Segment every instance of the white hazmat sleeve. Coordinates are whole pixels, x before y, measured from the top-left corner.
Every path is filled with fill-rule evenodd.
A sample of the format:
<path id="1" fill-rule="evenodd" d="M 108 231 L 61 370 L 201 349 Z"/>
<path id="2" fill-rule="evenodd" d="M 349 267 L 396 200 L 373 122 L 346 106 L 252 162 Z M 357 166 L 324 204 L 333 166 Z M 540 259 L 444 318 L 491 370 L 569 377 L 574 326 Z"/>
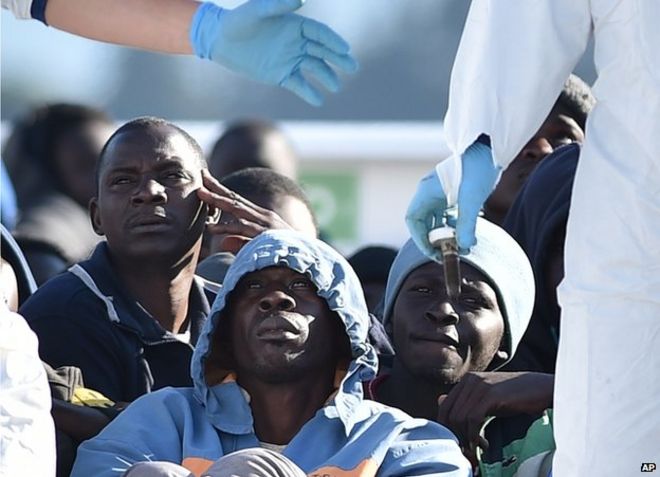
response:
<path id="1" fill-rule="evenodd" d="M 438 172 L 448 196 L 455 197 L 460 183 L 460 155 L 483 133 L 490 137 L 494 161 L 505 169 L 544 121 L 560 93 L 564 83 L 587 46 L 591 30 L 589 0 L 473 0 L 466 22 L 452 72 L 448 110 L 443 124 L 447 144 L 452 154 L 447 165 L 439 165 Z"/>
<path id="2" fill-rule="evenodd" d="M 31 19 L 31 10 L 32 0 L 2 0 L 2 8 L 10 10 L 17 18 L 24 19 Z"/>
<path id="3" fill-rule="evenodd" d="M 0 305 L 0 477 L 12 477 L 23 475 L 51 477 L 55 475 L 55 434 L 53 421 L 50 413 L 51 407 L 51 397 L 44 369 L 38 355 L 38 339 L 21 316 L 10 312 L 4 303 Z"/>

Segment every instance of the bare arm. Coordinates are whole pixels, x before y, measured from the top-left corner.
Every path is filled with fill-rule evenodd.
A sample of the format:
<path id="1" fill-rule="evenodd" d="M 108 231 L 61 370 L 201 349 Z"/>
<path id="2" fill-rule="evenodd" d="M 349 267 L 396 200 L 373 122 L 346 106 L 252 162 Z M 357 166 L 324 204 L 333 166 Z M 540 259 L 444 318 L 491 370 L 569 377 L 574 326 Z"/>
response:
<path id="1" fill-rule="evenodd" d="M 46 10 L 46 19 L 49 25 L 74 34 L 101 41 L 166 53 L 185 54 L 193 54 L 189 38 L 189 26 L 199 3 L 193 0 L 49 0 Z"/>
<path id="2" fill-rule="evenodd" d="M 339 91 L 341 82 L 335 70 L 353 74 L 359 66 L 351 55 L 349 44 L 327 25 L 295 13 L 303 4 L 305 0 L 249 0 L 233 9 L 224 9 L 212 2 L 200 3 L 194 0 L 1 0 L 3 8 L 10 8 L 18 18 L 34 18 L 61 30 L 92 39 L 169 54 L 192 54 L 212 61 L 259 82 L 283 87 L 313 105 L 320 106 L 323 101 L 323 93 L 312 80 L 331 92 Z"/>

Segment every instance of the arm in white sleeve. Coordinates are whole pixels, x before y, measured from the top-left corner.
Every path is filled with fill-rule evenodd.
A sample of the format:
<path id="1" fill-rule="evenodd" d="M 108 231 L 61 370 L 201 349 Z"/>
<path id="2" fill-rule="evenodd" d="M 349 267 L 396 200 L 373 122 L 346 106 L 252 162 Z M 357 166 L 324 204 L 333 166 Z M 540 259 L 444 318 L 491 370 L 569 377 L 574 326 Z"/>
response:
<path id="1" fill-rule="evenodd" d="M 437 169 L 443 183 L 457 189 L 460 182 L 460 156 L 482 134 L 489 135 L 494 162 L 505 169 L 543 122 L 559 95 L 565 81 L 586 49 L 591 31 L 590 0 L 473 0 L 463 33 L 451 76 L 449 103 L 444 123 L 445 137 L 453 159 L 453 166 Z"/>
<path id="2" fill-rule="evenodd" d="M 37 337 L 19 314 L 11 313 L 2 302 L 0 306 L 0 476 L 11 476 L 28 474 L 49 477 L 55 477 L 55 434 L 53 421 L 50 413 L 52 401 L 44 368 L 39 358 Z"/>
<path id="3" fill-rule="evenodd" d="M 14 14 L 16 18 L 24 19 L 28 19 L 33 18 L 31 12 L 32 0 L 2 0 L 2 8 L 10 10 Z"/>

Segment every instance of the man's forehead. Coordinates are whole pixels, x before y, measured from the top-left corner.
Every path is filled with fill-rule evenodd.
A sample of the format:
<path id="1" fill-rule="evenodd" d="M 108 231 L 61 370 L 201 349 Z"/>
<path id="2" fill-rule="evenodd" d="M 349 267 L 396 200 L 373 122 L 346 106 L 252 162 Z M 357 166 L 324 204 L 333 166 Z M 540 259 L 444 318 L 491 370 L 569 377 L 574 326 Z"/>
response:
<path id="1" fill-rule="evenodd" d="M 436 279 L 444 283 L 444 273 L 442 264 L 434 262 L 429 262 L 414 269 L 408 276 L 408 278 L 421 278 Z M 490 279 L 481 271 L 472 265 L 462 260 L 460 264 L 461 277 L 469 281 L 476 282 L 482 282 L 489 287 L 493 288 Z"/>
<path id="2" fill-rule="evenodd" d="M 582 129 L 577 120 L 571 112 L 563 108 L 557 108 L 553 109 L 544 122 L 542 126 L 568 127 L 575 128 L 579 129 L 581 131 Z"/>
<path id="3" fill-rule="evenodd" d="M 201 169 L 196 150 L 192 146 L 185 137 L 175 130 L 170 130 L 161 134 L 154 134 L 144 130 L 128 131 L 115 137 L 107 147 L 103 159 L 104 169 L 110 169 L 127 166 L 138 161 L 151 161 L 155 163 L 178 163 L 192 169 Z"/>

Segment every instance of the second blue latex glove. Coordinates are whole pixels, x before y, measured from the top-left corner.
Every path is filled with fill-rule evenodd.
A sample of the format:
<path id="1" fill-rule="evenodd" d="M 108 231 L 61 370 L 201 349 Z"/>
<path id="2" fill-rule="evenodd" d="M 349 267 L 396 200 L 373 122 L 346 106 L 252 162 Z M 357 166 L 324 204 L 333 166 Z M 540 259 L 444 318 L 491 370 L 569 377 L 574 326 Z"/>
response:
<path id="1" fill-rule="evenodd" d="M 293 12 L 302 6 L 305 0 L 250 0 L 234 9 L 224 9 L 210 2 L 201 4 L 193 18 L 190 30 L 191 44 L 196 55 L 213 61 L 260 82 L 284 87 L 311 104 L 319 106 L 323 101 L 322 93 L 310 82 L 311 78 L 331 92 L 339 91 L 341 85 L 338 76 L 331 66 L 348 73 L 357 71 L 357 63 L 351 55 L 348 43 L 326 25 Z"/>
<path id="2" fill-rule="evenodd" d="M 502 168 L 494 164 L 490 147 L 480 143 L 474 143 L 464 152 L 461 158 L 462 166 L 462 177 L 457 198 L 458 214 L 456 225 L 456 232 L 457 242 L 461 253 L 467 253 L 476 242 L 475 233 L 477 219 L 484 203 L 496 186 Z"/>
<path id="3" fill-rule="evenodd" d="M 458 216 L 456 220 L 447 220 L 447 197 L 435 170 L 426 175 L 420 182 L 406 214 L 406 222 L 413 240 L 422 252 L 429 257 L 436 260 L 441 258 L 439 252 L 432 247 L 428 239 L 428 233 L 433 229 L 447 224 L 455 226 L 458 245 L 461 253 L 468 253 L 470 248 L 476 243 L 475 233 L 477 217 L 484 203 L 497 183 L 501 169 L 494 164 L 490 148 L 482 143 L 474 143 L 461 155 L 462 176 L 457 199 Z"/>

